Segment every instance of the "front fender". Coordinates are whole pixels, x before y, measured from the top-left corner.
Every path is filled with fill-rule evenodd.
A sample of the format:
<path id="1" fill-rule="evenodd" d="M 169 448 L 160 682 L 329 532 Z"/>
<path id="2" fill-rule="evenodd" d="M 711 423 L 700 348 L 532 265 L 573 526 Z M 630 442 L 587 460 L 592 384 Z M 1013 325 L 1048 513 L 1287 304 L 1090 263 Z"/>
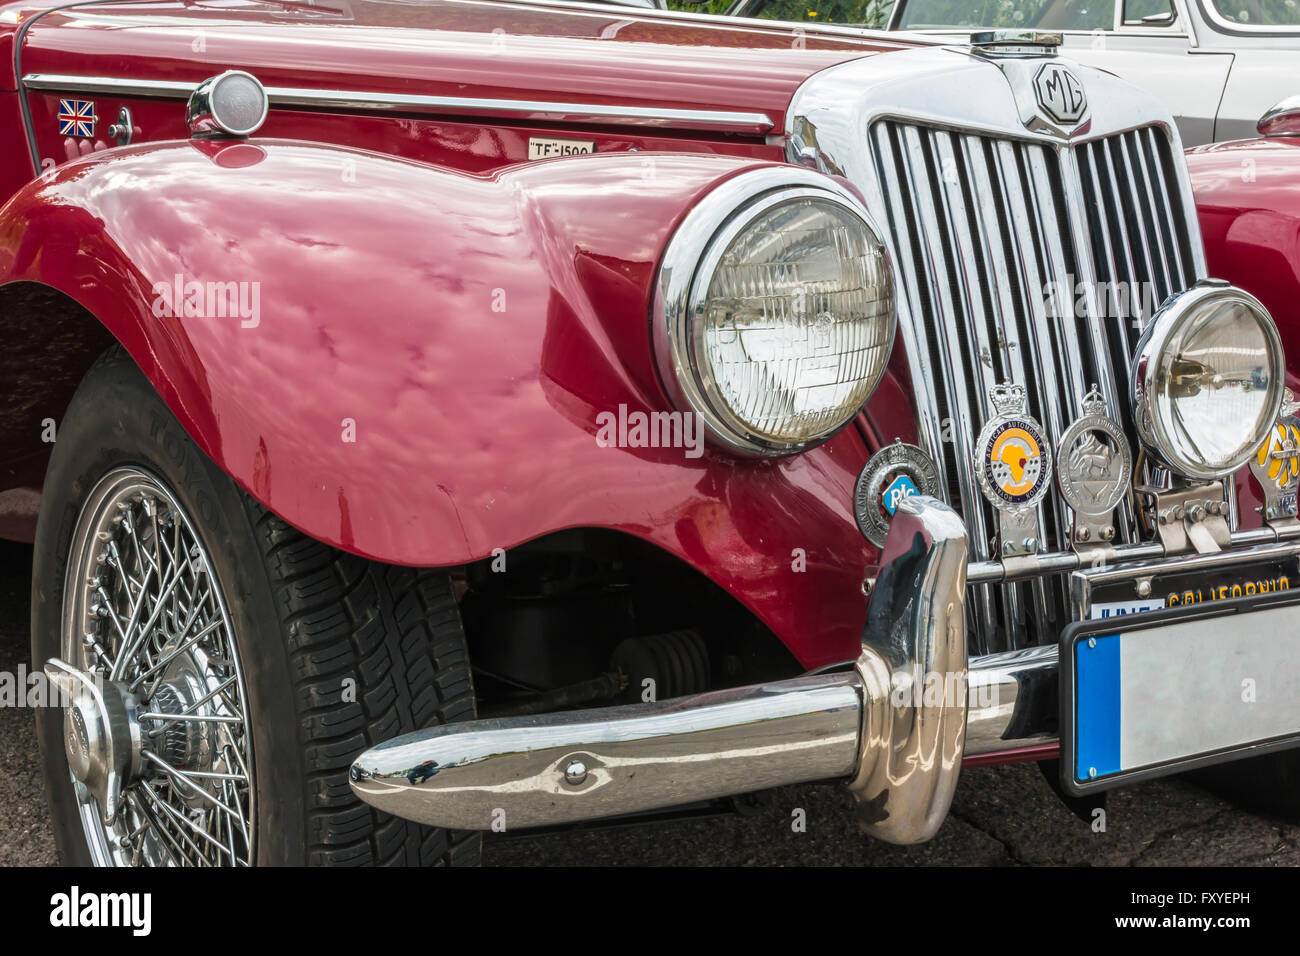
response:
<path id="1" fill-rule="evenodd" d="M 1286 355 L 1288 384 L 1300 394 L 1300 138 L 1268 138 L 1208 145 L 1188 150 L 1186 156 L 1210 276 L 1227 280 L 1249 291 L 1263 303 L 1276 321 Z M 1247 468 L 1241 468 L 1235 476 L 1242 526 L 1259 527 L 1262 495 Z"/>
<path id="2" fill-rule="evenodd" d="M 607 448 L 597 441 L 597 414 L 667 409 L 649 353 L 649 292 L 663 247 L 685 212 L 717 182 L 762 163 L 707 155 L 595 155 L 508 168 L 490 177 L 472 176 L 354 150 L 267 139 L 250 143 L 175 142 L 115 150 L 59 167 L 14 197 L 0 212 L 0 284 L 26 279 L 52 286 L 84 305 L 124 345 L 198 444 L 251 495 L 307 534 L 343 549 L 385 562 L 429 566 L 465 564 L 551 531 L 580 526 L 613 528 L 639 536 L 687 561 L 750 606 L 808 667 L 852 658 L 865 614 L 859 582 L 876 552 L 859 536 L 851 513 L 852 485 L 867 449 L 853 428 L 811 452 L 778 461 L 742 461 L 710 450 L 691 458 L 683 448 Z"/>
<path id="3" fill-rule="evenodd" d="M 1271 138 L 1203 146 L 1188 151 L 1186 157 L 1211 277 L 1224 278 L 1250 291 L 1268 308 L 1279 326 L 1292 377 L 1300 372 L 1300 138 Z"/>

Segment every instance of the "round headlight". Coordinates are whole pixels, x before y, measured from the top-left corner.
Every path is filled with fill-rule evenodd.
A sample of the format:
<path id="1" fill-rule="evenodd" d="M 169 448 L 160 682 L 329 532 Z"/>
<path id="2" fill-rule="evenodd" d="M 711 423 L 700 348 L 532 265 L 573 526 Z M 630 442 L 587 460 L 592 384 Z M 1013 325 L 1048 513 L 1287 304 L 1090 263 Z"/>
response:
<path id="1" fill-rule="evenodd" d="M 827 439 L 856 415 L 880 381 L 895 335 L 894 281 L 888 253 L 857 199 L 831 181 L 808 171 L 764 170 L 738 177 L 718 188 L 697 206 L 672 238 L 661 269 L 654 325 L 660 372 L 678 407 L 700 415 L 710 435 L 734 451 L 768 455 L 795 452 Z"/>
<path id="2" fill-rule="evenodd" d="M 1210 480 L 1230 474 L 1246 462 L 1263 441 L 1279 413 L 1284 387 L 1284 356 L 1277 328 L 1264 306 L 1249 294 L 1218 281 L 1206 280 L 1163 304 L 1138 342 L 1134 366 L 1138 429 L 1146 445 L 1170 468 L 1185 477 Z"/>

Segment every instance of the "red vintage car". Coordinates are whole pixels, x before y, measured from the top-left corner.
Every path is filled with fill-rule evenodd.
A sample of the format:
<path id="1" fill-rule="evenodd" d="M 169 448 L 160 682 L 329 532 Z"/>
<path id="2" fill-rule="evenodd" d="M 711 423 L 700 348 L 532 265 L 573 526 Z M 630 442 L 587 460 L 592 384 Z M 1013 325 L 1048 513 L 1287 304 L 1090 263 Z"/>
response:
<path id="1" fill-rule="evenodd" d="M 942 825 L 962 766 L 1046 760 L 1064 797 L 1083 800 L 1134 780 L 1210 766 L 1299 806 L 1300 644 L 1297 426 L 1283 351 L 1297 333 L 1296 140 L 1211 149 L 1186 164 L 1170 114 L 1145 92 L 1056 56 L 1057 36 L 1001 32 L 946 46 L 836 29 L 547 0 L 13 0 L 0 6 L 0 318 L 4 328 L 0 534 L 35 542 L 31 654 L 52 688 L 37 724 L 60 848 L 70 862 L 103 864 L 474 863 L 483 831 L 619 818 L 811 780 L 847 780 L 868 833 L 899 844 L 927 840 Z M 1251 189 L 1230 180 L 1247 159 L 1259 165 Z"/>

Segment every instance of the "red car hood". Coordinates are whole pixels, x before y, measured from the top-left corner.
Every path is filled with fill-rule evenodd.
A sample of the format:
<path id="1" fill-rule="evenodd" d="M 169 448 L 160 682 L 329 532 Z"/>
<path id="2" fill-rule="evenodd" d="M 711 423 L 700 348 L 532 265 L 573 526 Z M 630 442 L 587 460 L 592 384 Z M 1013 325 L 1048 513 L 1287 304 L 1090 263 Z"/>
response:
<path id="1" fill-rule="evenodd" d="M 848 59 L 909 45 L 873 38 L 825 34 L 794 28 L 679 19 L 612 6 L 606 9 L 574 9 L 489 0 L 320 0 L 316 3 L 245 0 L 145 1 L 87 5 L 46 13 L 27 31 L 21 57 L 21 72 L 194 81 L 232 67 L 248 70 L 269 86 L 479 97 L 766 113 L 781 132 L 785 110 L 796 88 L 811 74 Z"/>

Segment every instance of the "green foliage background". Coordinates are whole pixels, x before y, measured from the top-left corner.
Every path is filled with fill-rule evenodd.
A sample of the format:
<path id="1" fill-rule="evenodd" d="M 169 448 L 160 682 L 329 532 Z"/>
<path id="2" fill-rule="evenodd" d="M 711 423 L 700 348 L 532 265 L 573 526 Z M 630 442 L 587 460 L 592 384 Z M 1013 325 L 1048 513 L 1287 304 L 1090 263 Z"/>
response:
<path id="1" fill-rule="evenodd" d="M 723 14 L 733 5 L 734 0 L 710 0 L 706 3 L 686 3 L 679 0 L 667 0 L 667 9 L 702 13 Z"/>

